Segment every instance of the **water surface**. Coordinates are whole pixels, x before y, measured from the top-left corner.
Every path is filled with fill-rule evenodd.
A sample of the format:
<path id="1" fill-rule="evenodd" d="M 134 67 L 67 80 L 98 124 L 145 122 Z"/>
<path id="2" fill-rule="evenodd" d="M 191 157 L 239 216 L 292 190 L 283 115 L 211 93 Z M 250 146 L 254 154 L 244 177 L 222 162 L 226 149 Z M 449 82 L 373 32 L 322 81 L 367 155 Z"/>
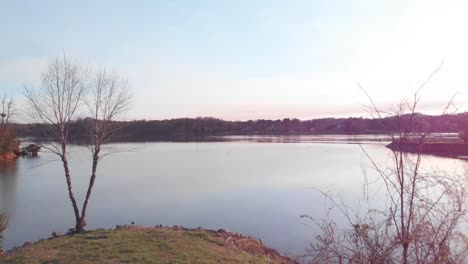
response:
<path id="1" fill-rule="evenodd" d="M 128 224 L 132 221 L 139 225 L 152 226 L 159 224 L 191 227 L 222 228 L 259 238 L 266 244 L 285 254 L 300 254 L 313 238 L 313 230 L 299 220 L 298 215 L 308 214 L 318 219 L 324 216 L 326 208 L 321 191 L 332 190 L 348 201 L 357 201 L 363 196 L 362 187 L 364 176 L 372 178 L 374 174 L 363 150 L 365 150 L 381 164 L 389 164 L 391 160 L 390 151 L 380 144 L 367 144 L 363 145 L 339 143 L 335 144 L 302 142 L 296 139 L 293 143 L 270 143 L 268 139 L 261 143 L 251 140 L 229 141 L 231 142 L 179 143 L 122 143 L 107 146 L 114 154 L 104 158 L 98 170 L 98 176 L 88 212 L 88 228 L 113 227 L 117 224 Z M 41 152 L 39 158 L 21 158 L 13 163 L 3 163 L 0 167 L 0 210 L 5 211 L 10 219 L 5 235 L 5 249 L 27 242 L 49 237 L 52 231 L 64 232 L 73 225 L 74 218 L 68 195 L 61 165 L 51 153 Z M 71 169 L 75 193 L 81 205 L 91 168 L 89 151 L 84 147 L 72 146 Z M 462 170 L 467 167 L 466 162 L 450 159 L 425 156 L 425 167 L 438 167 Z M 377 193 L 376 198 L 384 194 Z"/>

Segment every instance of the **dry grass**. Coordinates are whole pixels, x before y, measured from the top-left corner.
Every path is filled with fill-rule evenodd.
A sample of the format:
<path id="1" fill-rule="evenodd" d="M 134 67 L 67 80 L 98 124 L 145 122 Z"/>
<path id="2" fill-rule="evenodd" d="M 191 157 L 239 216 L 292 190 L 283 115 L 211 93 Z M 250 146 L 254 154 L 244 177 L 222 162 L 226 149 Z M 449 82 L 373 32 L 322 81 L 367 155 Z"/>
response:
<path id="1" fill-rule="evenodd" d="M 254 255 L 233 245 L 205 230 L 177 231 L 162 228 L 124 228 L 113 230 L 97 230 L 71 236 L 67 236 L 46 240 L 24 247 L 16 252 L 12 252 L 5 259 L 0 259 L 0 263 L 281 263 L 281 260 L 274 260 L 265 255 Z"/>

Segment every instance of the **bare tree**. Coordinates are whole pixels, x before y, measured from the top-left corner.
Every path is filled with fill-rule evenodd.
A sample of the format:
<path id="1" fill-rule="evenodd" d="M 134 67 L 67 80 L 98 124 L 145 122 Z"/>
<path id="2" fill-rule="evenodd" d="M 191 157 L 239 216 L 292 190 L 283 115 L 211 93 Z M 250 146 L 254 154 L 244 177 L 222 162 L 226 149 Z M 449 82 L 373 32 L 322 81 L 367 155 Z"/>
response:
<path id="1" fill-rule="evenodd" d="M 19 150 L 19 142 L 17 139 L 13 129 L 10 122 L 12 117 L 14 114 L 14 102 L 13 98 L 8 98 L 6 93 L 6 91 L 1 99 L 1 104 L 0 115 L 1 119 L 0 124 L 0 153 L 10 158 L 14 158 Z"/>
<path id="2" fill-rule="evenodd" d="M 10 118 L 12 117 L 13 113 L 13 107 L 14 103 L 13 98 L 8 98 L 6 92 L 5 92 L 3 97 L 1 100 L 1 107 L 2 107 L 0 115 L 1 119 L 0 126 L 0 136 L 3 136 L 9 130 L 10 126 Z"/>
<path id="3" fill-rule="evenodd" d="M 99 161 L 109 153 L 103 153 L 102 146 L 114 138 L 117 130 L 115 119 L 127 110 L 131 99 L 127 89 L 127 83 L 114 73 L 110 75 L 104 68 L 91 74 L 77 63 L 73 63 L 64 57 L 52 62 L 47 70 L 43 75 L 41 88 L 35 89 L 26 88 L 26 96 L 32 106 L 33 114 L 43 122 L 51 125 L 50 133 L 54 141 L 44 146 L 59 157 L 63 165 L 69 196 L 74 212 L 76 222 L 74 232 L 79 232 L 85 229 L 87 210 L 94 185 Z M 72 179 L 69 166 L 67 146 L 69 142 L 70 131 L 78 110 L 82 107 L 89 110 L 88 114 L 86 132 L 80 136 L 83 143 L 89 146 L 92 155 L 91 174 L 84 202 L 80 210 L 75 198 L 72 187 Z"/>
<path id="4" fill-rule="evenodd" d="M 66 56 L 54 60 L 42 75 L 42 85 L 36 89 L 25 87 L 25 95 L 31 106 L 33 117 L 47 124 L 50 124 L 50 135 L 53 141 L 49 144 L 42 146 L 58 156 L 62 162 L 70 201 L 71 201 L 75 217 L 77 231 L 80 226 L 81 219 L 79 209 L 73 191 L 68 156 L 68 151 L 67 146 L 69 141 L 70 127 L 72 121 L 75 117 L 77 111 L 81 104 L 86 91 L 87 83 L 87 72 L 78 63 L 70 61 Z"/>
<path id="5" fill-rule="evenodd" d="M 114 73 L 108 73 L 106 70 L 102 69 L 95 74 L 92 82 L 92 86 L 86 102 L 89 112 L 91 118 L 89 126 L 88 142 L 92 156 L 92 164 L 91 175 L 85 200 L 82 209 L 79 230 L 83 229 L 86 225 L 86 213 L 89 201 L 96 178 L 96 173 L 99 161 L 108 153 L 102 153 L 102 145 L 115 138 L 118 128 L 114 119 L 126 111 L 130 103 L 131 99 L 127 89 L 127 85 L 126 81 L 120 79 L 118 75 Z"/>
<path id="6" fill-rule="evenodd" d="M 397 122 L 399 129 L 395 131 L 385 128 L 392 141 L 392 167 L 386 167 L 378 164 L 366 150 L 362 148 L 378 175 L 388 198 L 386 209 L 370 208 L 363 213 L 352 209 L 346 203 L 330 194 L 326 194 L 327 198 L 347 221 L 349 226 L 340 229 L 332 218 L 328 217 L 323 221 L 312 220 L 319 231 L 315 241 L 309 248 L 308 252 L 315 262 L 320 263 L 334 262 L 339 263 L 416 263 L 464 263 L 467 257 L 466 236 L 459 228 L 466 218 L 467 181 L 463 176 L 442 171 L 426 171 L 421 166 L 422 159 L 421 150 L 429 136 L 422 128 L 417 110 L 421 97 L 420 92 L 427 80 L 409 100 L 403 100 L 388 111 L 383 111 L 375 105 L 373 99 L 368 95 L 371 104 L 370 109 L 372 114 L 382 120 L 390 118 Z M 404 145 L 409 143 L 420 149 L 414 154 L 408 154 L 401 151 Z M 302 218 L 311 218 L 306 215 Z"/>

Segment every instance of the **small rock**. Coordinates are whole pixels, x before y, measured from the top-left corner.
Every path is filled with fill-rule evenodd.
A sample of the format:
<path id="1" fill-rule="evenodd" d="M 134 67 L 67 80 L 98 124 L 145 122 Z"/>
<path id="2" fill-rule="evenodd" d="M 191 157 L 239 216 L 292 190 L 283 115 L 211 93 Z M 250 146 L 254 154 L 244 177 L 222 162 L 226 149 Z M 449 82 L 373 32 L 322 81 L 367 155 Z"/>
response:
<path id="1" fill-rule="evenodd" d="M 21 246 L 24 247 L 29 246 L 33 244 L 30 242 L 26 242 Z"/>
<path id="2" fill-rule="evenodd" d="M 63 236 L 60 232 L 59 232 L 54 231 L 54 233 L 53 231 L 51 235 L 53 236 L 51 237 L 57 238 Z"/>

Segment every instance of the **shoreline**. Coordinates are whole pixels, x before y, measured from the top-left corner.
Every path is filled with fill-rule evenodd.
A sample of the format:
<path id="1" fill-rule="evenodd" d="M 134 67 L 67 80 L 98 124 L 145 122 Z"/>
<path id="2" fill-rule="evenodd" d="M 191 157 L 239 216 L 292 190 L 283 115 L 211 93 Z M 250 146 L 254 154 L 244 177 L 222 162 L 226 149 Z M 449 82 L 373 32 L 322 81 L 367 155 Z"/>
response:
<path id="1" fill-rule="evenodd" d="M 392 150 L 411 153 L 416 153 L 425 154 L 443 157 L 453 158 L 468 159 L 468 143 L 460 142 L 426 142 L 421 144 L 413 142 L 397 143 L 393 142 L 389 144 L 386 147 Z"/>
<path id="2" fill-rule="evenodd" d="M 159 225 L 152 227 L 118 225 L 113 229 L 100 229 L 85 231 L 81 233 L 72 235 L 64 235 L 54 232 L 51 237 L 33 242 L 26 242 L 21 246 L 15 247 L 0 255 L 0 263 L 24 263 L 23 261 L 33 260 L 39 263 L 46 261 L 64 261 L 70 263 L 77 263 L 72 256 L 79 255 L 90 260 L 99 262 L 110 257 L 115 260 L 121 260 L 131 256 L 143 254 L 150 256 L 157 256 L 182 257 L 190 255 L 188 251 L 195 250 L 193 259 L 207 257 L 208 262 L 218 263 L 224 256 L 223 263 L 238 263 L 238 257 L 242 262 L 247 260 L 251 263 L 287 263 L 296 264 L 300 262 L 287 256 L 283 256 L 276 250 L 263 245 L 262 241 L 237 233 L 222 229 L 212 230 L 200 227 L 196 228 L 187 228 L 176 225 L 172 227 Z M 80 244 L 79 248 L 89 247 L 90 251 L 83 252 L 77 248 L 70 248 L 69 244 L 76 246 Z M 115 245 L 122 247 L 122 252 L 112 252 Z M 146 260 L 159 260 L 163 262 L 163 258 L 155 258 Z M 193 249 L 194 245 L 201 245 Z M 128 263 L 138 263 L 138 261 Z M 161 247 L 162 242 L 165 246 Z"/>
<path id="3" fill-rule="evenodd" d="M 13 161 L 17 159 L 18 157 L 19 159 L 19 155 L 17 155 L 13 153 L 3 153 L 5 154 L 0 154 L 0 162 L 3 161 Z"/>

